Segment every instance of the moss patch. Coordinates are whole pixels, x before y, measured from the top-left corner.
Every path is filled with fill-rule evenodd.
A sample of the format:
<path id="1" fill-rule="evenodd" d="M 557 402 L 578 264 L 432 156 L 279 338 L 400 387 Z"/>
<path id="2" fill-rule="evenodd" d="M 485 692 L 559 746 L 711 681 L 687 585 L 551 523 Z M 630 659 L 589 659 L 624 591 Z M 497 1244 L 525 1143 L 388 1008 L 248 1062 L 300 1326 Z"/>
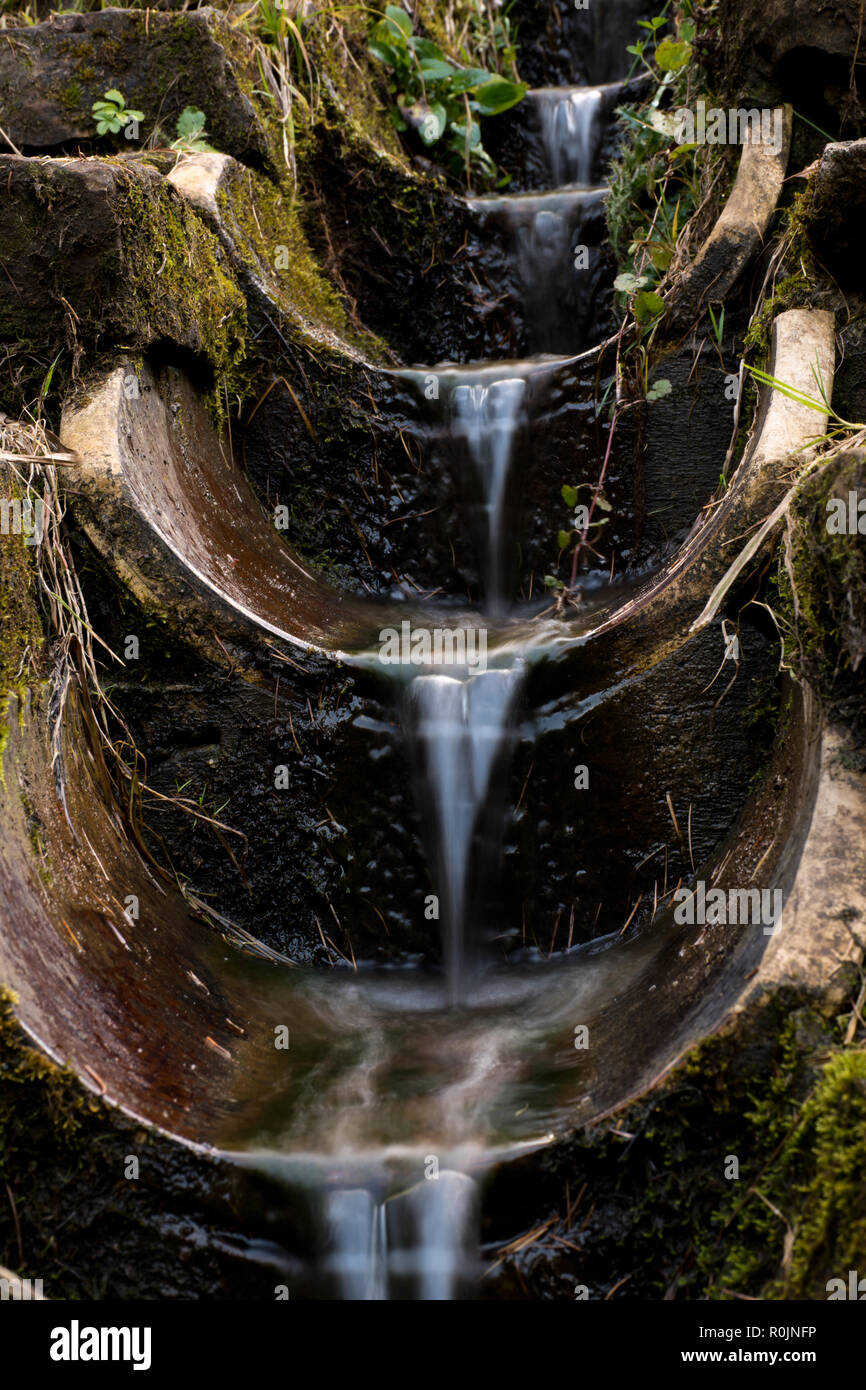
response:
<path id="1" fill-rule="evenodd" d="M 847 517 L 850 493 L 866 501 L 866 455 L 859 451 L 839 457 L 808 475 L 800 485 L 791 508 L 790 553 L 779 562 L 778 583 L 782 615 L 790 635 L 785 644 L 785 656 L 799 675 L 810 682 L 837 712 L 850 715 L 860 727 L 863 722 L 863 698 L 866 693 L 866 567 L 862 534 L 833 534 L 828 526 L 833 498 L 842 502 Z"/>
<path id="2" fill-rule="evenodd" d="M 24 535 L 0 535 L 0 700 L 4 705 L 9 692 L 38 660 L 43 645 L 43 632 L 35 605 L 34 547 L 28 547 Z M 13 478 L 10 465 L 0 463 L 0 497 L 8 499 L 21 496 L 21 488 Z"/>
<path id="3" fill-rule="evenodd" d="M 722 1300 L 740 1295 L 768 1299 L 827 1298 L 827 1280 L 866 1267 L 866 1187 L 861 1180 L 866 1157 L 866 1050 L 841 1044 L 843 1020 L 825 1017 L 812 1000 L 788 992 L 761 1000 L 720 1034 L 697 1046 L 660 1089 L 542 1159 L 543 1179 L 533 1190 L 532 1221 L 545 1219 L 537 1188 L 547 1189 L 550 1215 L 566 1211 L 566 1191 L 573 1209 L 573 1226 L 556 1231 L 572 1247 L 539 1242 L 500 1268 L 490 1296 L 574 1298 L 574 1284 L 586 1284 L 590 1298 L 652 1299 Z"/>

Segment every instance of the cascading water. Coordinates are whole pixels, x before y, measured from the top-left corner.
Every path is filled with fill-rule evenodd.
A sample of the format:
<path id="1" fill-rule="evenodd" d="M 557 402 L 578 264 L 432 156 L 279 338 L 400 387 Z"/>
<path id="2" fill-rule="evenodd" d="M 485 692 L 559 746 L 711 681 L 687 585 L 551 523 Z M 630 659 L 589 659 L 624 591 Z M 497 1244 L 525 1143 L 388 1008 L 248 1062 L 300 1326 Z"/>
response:
<path id="1" fill-rule="evenodd" d="M 592 183 L 601 137 L 601 119 L 603 107 L 603 90 L 599 88 L 541 88 L 528 95 L 537 117 L 549 172 L 555 187 L 574 186 L 586 187 Z"/>
<path id="2" fill-rule="evenodd" d="M 328 1194 L 325 1205 L 325 1219 L 329 1248 L 323 1264 L 326 1272 L 332 1276 L 344 1301 L 374 1301 L 409 1298 L 424 1301 L 451 1301 L 477 1272 L 478 1186 L 467 1174 L 445 1170 L 403 1192 L 381 1202 L 366 1188 L 341 1189 Z"/>
<path id="3" fill-rule="evenodd" d="M 430 927 L 440 926 L 445 980 L 422 971 L 359 975 L 339 989 L 313 991 L 292 1004 L 307 1051 L 295 1055 L 304 1094 L 296 1103 L 283 1080 L 279 1103 L 291 1113 L 257 1138 L 283 1180 L 316 1192 L 322 1233 L 317 1266 L 328 1287 L 344 1300 L 445 1299 L 467 1296 L 478 1267 L 479 1189 L 473 1172 L 540 1139 L 539 1125 L 555 1106 L 580 1104 L 572 1074 L 576 1055 L 568 1040 L 576 1001 L 591 979 L 607 994 L 608 969 L 602 957 L 576 980 L 570 971 L 547 983 L 541 998 L 532 971 L 498 965 L 484 950 L 481 930 L 505 827 L 505 778 L 517 736 L 516 721 L 525 670 L 523 647 L 495 645 L 488 665 L 486 618 L 474 614 L 475 632 L 484 634 L 484 661 L 402 658 L 396 666 L 381 667 L 372 652 L 362 660 L 389 674 L 411 759 L 432 880 Z M 561 186 L 551 192 L 469 199 L 481 223 L 504 225 L 533 351 L 575 353 L 583 344 L 586 316 L 579 311 L 582 237 L 588 219 L 600 216 L 605 189 L 589 186 L 599 149 L 602 90 L 535 94 L 552 179 Z M 519 441 L 526 441 L 545 395 L 539 384 L 569 357 L 403 370 L 425 404 L 422 443 L 444 438 L 449 468 L 474 520 L 479 575 L 488 612 L 499 612 L 508 592 L 509 482 Z M 553 1058 L 545 1075 L 546 1099 L 535 1109 L 525 1102 L 527 1054 Z M 441 610 L 418 621 L 450 628 L 451 611 Z M 284 1154 L 315 1167 L 292 1178 Z"/>
<path id="4" fill-rule="evenodd" d="M 366 1188 L 351 1188 L 329 1193 L 325 1205 L 324 1220 L 329 1250 L 323 1262 L 326 1272 L 333 1276 L 343 1301 L 379 1301 L 387 1298 L 387 1283 L 385 1253 L 384 1208 Z"/>
<path id="5" fill-rule="evenodd" d="M 462 678 L 443 674 L 420 675 L 410 683 L 405 698 L 405 724 L 420 765 L 424 792 L 419 801 L 427 804 L 435 872 L 450 1004 L 459 1005 L 464 997 L 467 948 L 467 916 L 471 868 L 475 867 L 476 883 L 483 886 L 490 860 L 494 857 L 502 822 L 500 799 L 493 794 L 494 780 L 507 756 L 521 674 L 519 665 L 506 669 L 495 669 Z M 476 837 L 481 849 L 473 854 Z"/>
<path id="6" fill-rule="evenodd" d="M 398 375 L 414 387 L 413 417 L 409 423 L 431 467 L 439 467 L 449 475 L 455 494 L 463 499 L 478 561 L 479 580 L 488 613 L 499 615 L 507 603 L 516 544 L 513 525 L 512 484 L 514 470 L 522 465 L 528 449 L 530 421 L 536 422 L 545 408 L 558 365 L 539 359 L 477 366 L 442 365 L 428 370 L 402 370 Z"/>
<path id="7" fill-rule="evenodd" d="M 505 536 L 504 515 L 509 471 L 512 460 L 515 435 L 523 411 L 526 393 L 526 380 L 518 375 L 486 383 L 482 381 L 457 385 L 453 395 L 452 434 L 464 438 L 481 483 L 486 524 L 483 547 L 485 556 L 484 570 L 485 592 L 490 602 L 498 603 L 503 596 L 503 548 Z"/>
<path id="8" fill-rule="evenodd" d="M 467 200 L 482 227 L 494 232 L 498 228 L 510 250 L 515 299 L 522 309 L 529 350 L 535 353 L 576 353 L 583 349 L 591 313 L 595 271 L 599 256 L 598 242 L 606 187 L 562 188 L 552 192 L 479 197 Z"/>

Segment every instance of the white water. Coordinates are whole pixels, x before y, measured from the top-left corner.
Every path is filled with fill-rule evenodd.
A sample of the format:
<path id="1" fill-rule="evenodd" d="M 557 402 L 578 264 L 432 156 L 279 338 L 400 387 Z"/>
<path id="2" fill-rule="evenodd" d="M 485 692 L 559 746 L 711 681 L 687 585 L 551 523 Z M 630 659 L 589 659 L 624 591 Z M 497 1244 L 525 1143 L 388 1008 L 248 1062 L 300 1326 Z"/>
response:
<path id="1" fill-rule="evenodd" d="M 405 698 L 405 726 L 421 767 L 419 802 L 432 832 L 435 873 L 434 888 L 438 899 L 449 1002 L 455 1006 L 464 998 L 467 948 L 467 912 L 470 869 L 476 836 L 480 834 L 488 853 L 502 822 L 501 807 L 494 803 L 500 825 L 484 824 L 483 809 L 490 809 L 492 782 L 508 751 L 523 667 L 516 665 L 507 669 L 494 669 L 468 676 L 437 674 L 418 675 L 409 685 Z"/>
<path id="2" fill-rule="evenodd" d="M 524 377 L 512 376 L 485 384 L 483 380 L 457 385 L 453 395 L 452 434 L 465 440 L 481 485 L 486 526 L 486 550 L 484 568 L 484 589 L 489 600 L 499 602 L 503 596 L 503 549 L 506 530 L 504 519 L 508 479 L 513 456 L 515 434 L 523 418 L 527 384 Z"/>
<path id="3" fill-rule="evenodd" d="M 478 1186 L 467 1174 L 448 1170 L 436 1173 L 410 1189 L 385 1201 L 378 1200 L 365 1188 L 342 1189 L 327 1194 L 325 1212 L 329 1250 L 323 1267 L 335 1280 L 343 1301 L 372 1301 L 409 1297 L 424 1301 L 450 1301 L 459 1295 L 460 1289 L 474 1273 L 477 1262 Z"/>
<path id="4" fill-rule="evenodd" d="M 577 304 L 587 276 L 587 268 L 578 268 L 576 257 L 578 248 L 584 245 L 586 219 L 598 211 L 607 187 L 563 188 L 552 192 L 477 197 L 467 200 L 482 225 L 499 223 L 510 248 L 516 294 L 521 302 L 532 352 L 577 352 L 583 348 L 585 329 Z"/>
<path id="5" fill-rule="evenodd" d="M 494 1162 L 498 1142 L 538 1144 L 541 1123 L 564 1105 L 570 1115 L 591 1098 L 571 1072 L 582 1059 L 573 1044 L 576 1011 L 590 972 L 549 981 L 542 995 L 534 979 L 480 962 L 474 930 L 500 858 L 505 799 L 499 784 L 508 770 L 523 676 L 520 657 L 510 665 L 486 670 L 429 669 L 416 675 L 403 670 L 401 719 L 416 763 L 417 802 L 425 826 L 445 969 L 446 989 L 406 972 L 356 978 L 311 996 L 305 1022 L 297 1014 L 292 1059 L 304 1078 L 301 1096 L 280 1088 L 296 1110 L 280 1132 L 279 1149 L 303 1156 L 320 1171 L 314 1186 L 321 1196 L 323 1270 L 344 1300 L 419 1299 L 433 1302 L 461 1297 L 478 1271 L 479 1185 L 463 1170 Z M 590 187 L 600 141 L 601 91 L 537 93 L 544 145 L 558 192 L 468 200 L 481 219 L 499 219 L 508 230 L 516 279 L 537 351 L 578 350 L 574 255 L 587 213 L 596 210 L 605 190 Z M 488 604 L 502 601 L 506 586 L 507 506 L 516 442 L 536 412 L 529 387 L 539 362 L 433 369 L 405 375 L 443 383 L 441 424 L 469 458 L 481 497 L 479 568 Z M 443 1159 L 440 1175 L 421 1176 L 430 1155 Z M 607 982 L 608 964 L 594 959 L 592 979 Z M 551 330 L 565 345 L 543 339 Z"/>
<path id="6" fill-rule="evenodd" d="M 536 107 L 544 149 L 553 185 L 558 188 L 568 185 L 586 186 L 592 183 L 594 168 L 600 144 L 603 95 L 601 88 L 586 87 L 570 89 L 544 88 L 529 94 L 532 104 Z"/>

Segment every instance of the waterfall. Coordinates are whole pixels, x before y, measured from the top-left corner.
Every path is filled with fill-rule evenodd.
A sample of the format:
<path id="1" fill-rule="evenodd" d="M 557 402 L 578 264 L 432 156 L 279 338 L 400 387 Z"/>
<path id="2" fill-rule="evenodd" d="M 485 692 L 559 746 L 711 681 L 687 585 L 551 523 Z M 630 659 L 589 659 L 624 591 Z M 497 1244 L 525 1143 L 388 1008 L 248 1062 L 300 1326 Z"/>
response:
<path id="1" fill-rule="evenodd" d="M 305 1057 L 307 1094 L 299 1101 L 291 1084 L 284 1087 L 291 1118 L 281 1141 L 319 1165 L 314 1189 L 322 1226 L 313 1261 L 331 1291 L 344 1300 L 412 1299 L 438 1301 L 466 1297 L 478 1272 L 480 1205 L 478 1185 L 462 1168 L 483 1171 L 501 1135 L 540 1143 L 534 1093 L 522 1076 L 526 1058 L 560 1048 L 545 1083 L 575 1105 L 570 1069 L 585 1062 L 571 1043 L 576 998 L 586 975 L 547 985 L 543 995 L 518 971 L 481 956 L 482 929 L 505 833 L 505 781 L 517 736 L 516 721 L 524 678 L 524 657 L 494 650 L 487 665 L 487 627 L 480 668 L 458 657 L 435 638 L 450 630 L 447 608 L 400 627 L 431 638 L 425 666 L 411 665 L 404 641 L 390 671 L 413 769 L 414 789 L 432 881 L 424 915 L 431 934 L 440 933 L 445 980 L 401 970 L 350 977 L 336 1001 L 333 984 L 294 1019 Z M 504 604 L 509 590 L 509 505 L 515 462 L 552 395 L 561 365 L 584 346 L 604 242 L 603 188 L 592 186 L 600 149 L 602 117 L 611 105 L 603 88 L 542 90 L 531 95 L 554 190 L 467 198 L 481 230 L 496 231 L 510 261 L 504 287 L 521 308 L 515 320 L 530 353 L 562 355 L 485 364 L 405 368 L 394 373 L 412 384 L 407 423 L 416 429 L 425 452 L 433 440 L 467 505 L 474 528 L 480 580 L 488 610 Z M 339 1031 L 342 1051 L 321 1042 Z"/>
<path id="2" fill-rule="evenodd" d="M 607 191 L 604 187 L 564 188 L 551 192 L 477 197 L 467 200 L 482 227 L 499 228 L 512 255 L 515 299 L 522 305 L 530 351 L 573 353 L 584 348 L 594 259 L 599 232 L 595 226 L 591 238 L 586 231 L 589 222 L 598 218 Z"/>
<path id="3" fill-rule="evenodd" d="M 384 1210 L 367 1189 L 356 1188 L 329 1192 L 325 1205 L 325 1222 L 329 1247 L 325 1260 L 325 1268 L 335 1279 L 341 1298 L 346 1301 L 380 1301 L 387 1298 L 387 1278 L 385 1260 Z"/>
<path id="4" fill-rule="evenodd" d="M 497 604 L 503 597 L 503 583 L 505 527 L 504 516 L 508 479 L 516 433 L 522 417 L 526 392 L 526 380 L 518 375 L 485 383 L 483 379 L 456 385 L 453 396 L 452 435 L 464 439 L 481 484 L 484 516 L 486 521 L 482 565 L 485 594 L 490 601 Z"/>
<path id="5" fill-rule="evenodd" d="M 448 1301 L 456 1298 L 472 1273 L 477 1259 L 478 1193 L 476 1182 L 463 1173 L 446 1170 L 383 1202 L 365 1188 L 342 1189 L 329 1193 L 324 1206 L 328 1245 L 323 1268 L 334 1278 L 343 1301 L 379 1301 L 395 1297 L 427 1301 Z"/>
<path id="6" fill-rule="evenodd" d="M 603 94 L 600 88 L 582 88 L 541 88 L 530 94 L 540 127 L 547 164 L 554 187 L 591 185 L 600 143 Z"/>
<path id="7" fill-rule="evenodd" d="M 502 827 L 502 807 L 493 793 L 493 783 L 509 752 L 522 668 L 516 665 L 508 669 L 493 669 L 467 677 L 440 674 L 419 676 L 410 683 L 405 698 L 405 722 L 419 769 L 418 805 L 425 811 L 433 857 L 450 1004 L 457 1005 L 464 996 L 467 947 L 467 915 L 473 850 L 476 836 L 482 840 L 484 851 L 481 864 L 476 863 L 476 885 L 484 886 L 483 869 L 495 853 Z"/>

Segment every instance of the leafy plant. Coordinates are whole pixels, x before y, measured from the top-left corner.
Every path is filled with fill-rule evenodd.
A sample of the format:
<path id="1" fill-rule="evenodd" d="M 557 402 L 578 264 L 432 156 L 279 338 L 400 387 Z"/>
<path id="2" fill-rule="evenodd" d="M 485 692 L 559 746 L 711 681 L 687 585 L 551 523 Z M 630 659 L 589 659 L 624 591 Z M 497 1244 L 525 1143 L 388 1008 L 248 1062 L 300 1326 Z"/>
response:
<path id="1" fill-rule="evenodd" d="M 480 121 L 483 117 L 500 114 L 516 105 L 524 97 L 527 86 L 477 67 L 463 67 L 450 58 L 432 41 L 414 33 L 411 18 L 401 9 L 389 4 L 382 19 L 376 24 L 369 41 L 369 52 L 392 72 L 389 90 L 396 100 L 392 121 L 400 132 L 413 131 L 426 147 L 440 147 L 447 167 L 456 175 L 464 175 L 470 185 L 473 171 L 486 179 L 495 179 L 499 170 L 482 145 Z"/>
<path id="2" fill-rule="evenodd" d="M 182 152 L 214 152 L 214 147 L 208 143 L 205 138 L 207 134 L 205 127 L 206 119 L 205 113 L 194 107 L 186 107 L 177 120 L 176 124 L 177 138 L 171 142 L 171 149 Z"/>
<path id="3" fill-rule="evenodd" d="M 657 70 L 663 73 L 675 72 L 687 66 L 692 56 L 692 46 L 695 36 L 695 24 L 690 18 L 682 21 L 676 38 L 669 35 L 659 38 L 659 31 L 669 23 L 666 13 L 669 8 L 669 2 L 660 14 L 647 21 L 638 21 L 639 27 L 649 31 L 646 39 L 639 39 L 632 45 L 627 46 L 626 51 L 634 56 L 637 61 L 632 70 L 639 64 L 655 78 Z M 654 47 L 651 63 L 646 56 L 651 43 Z"/>
<path id="4" fill-rule="evenodd" d="M 103 94 L 103 98 L 92 105 L 92 113 L 97 126 L 97 135 L 116 134 L 132 121 L 140 122 L 146 119 L 143 112 L 127 108 L 122 93 L 116 89 L 110 89 Z"/>
<path id="5" fill-rule="evenodd" d="M 598 484 L 564 484 L 561 489 L 562 499 L 572 512 L 570 529 L 561 529 L 557 534 L 560 564 L 565 555 L 572 552 L 572 568 L 571 581 L 569 587 L 555 575 L 546 575 L 544 581 L 545 587 L 557 594 L 558 607 L 568 601 L 575 601 L 575 586 L 580 558 L 585 548 L 598 555 L 594 542 L 599 539 L 601 528 L 609 523 L 610 515 L 594 518 L 595 509 L 611 514 L 612 507 L 602 490 L 602 478 Z M 590 495 L 586 503 L 579 501 L 582 489 L 587 489 Z"/>
<path id="6" fill-rule="evenodd" d="M 821 374 L 816 364 L 812 364 L 811 370 L 819 396 L 814 397 L 764 371 L 747 364 L 747 370 L 762 384 L 770 387 L 784 396 L 819 413 L 827 416 L 829 423 L 826 433 L 807 442 L 811 444 L 841 438 L 850 434 L 863 432 L 866 428 L 866 424 L 846 420 L 835 411 L 828 396 Z"/>

